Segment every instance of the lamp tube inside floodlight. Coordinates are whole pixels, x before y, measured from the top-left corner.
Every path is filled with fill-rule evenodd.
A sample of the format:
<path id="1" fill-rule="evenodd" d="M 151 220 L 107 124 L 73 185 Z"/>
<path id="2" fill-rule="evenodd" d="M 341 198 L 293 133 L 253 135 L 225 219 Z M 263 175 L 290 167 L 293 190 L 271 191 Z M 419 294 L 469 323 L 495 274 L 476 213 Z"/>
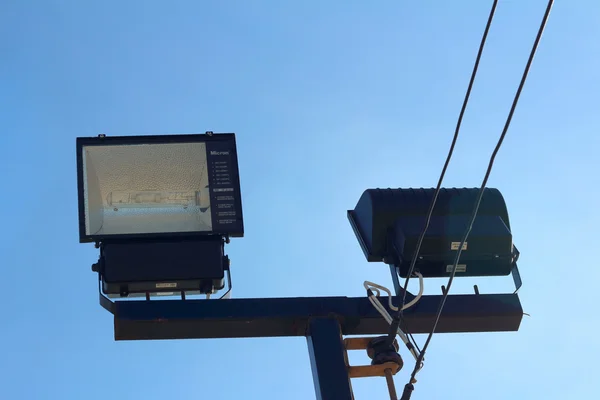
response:
<path id="1" fill-rule="evenodd" d="M 141 208 L 164 207 L 179 207 L 198 206 L 201 208 L 207 208 L 210 206 L 208 188 L 201 191 L 114 191 L 109 193 L 106 198 L 108 206 L 119 208 Z"/>

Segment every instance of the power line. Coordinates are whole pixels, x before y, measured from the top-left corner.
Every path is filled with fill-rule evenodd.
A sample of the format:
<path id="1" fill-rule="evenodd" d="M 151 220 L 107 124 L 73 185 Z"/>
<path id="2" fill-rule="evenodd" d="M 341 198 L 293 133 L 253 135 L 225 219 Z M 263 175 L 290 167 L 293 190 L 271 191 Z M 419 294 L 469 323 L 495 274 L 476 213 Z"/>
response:
<path id="1" fill-rule="evenodd" d="M 480 44 L 468 86 L 457 122 L 452 142 L 445 162 L 443 167 L 430 205 L 427 214 L 425 225 L 419 238 L 413 256 L 404 285 L 404 290 L 400 308 L 394 319 L 389 331 L 388 342 L 392 342 L 402 319 L 402 308 L 406 301 L 406 297 L 409 281 L 413 273 L 424 238 L 428 229 L 435 205 L 440 192 L 442 183 L 457 141 L 463 119 L 478 70 L 479 65 L 486 41 L 494 16 L 498 0 L 494 0 Z"/>
<path id="2" fill-rule="evenodd" d="M 553 0 L 549 0 L 541 23 L 524 71 L 505 124 L 497 144 L 492 154 L 483 180 L 478 195 L 470 220 L 468 227 L 458 248 L 449 280 L 438 309 L 433 327 L 426 340 L 419 358 L 422 359 L 432 338 L 438 323 L 453 280 L 456 272 L 463 246 L 467 239 L 477 214 L 480 203 L 497 154 L 502 144 L 508 130 L 531 66 L 553 5 Z M 407 399 L 406 395 L 407 391 L 409 397 L 412 390 L 412 382 L 406 385 L 402 399 Z M 411 375 L 411 382 L 415 377 L 417 371 L 420 364 L 420 360 L 418 360 Z"/>

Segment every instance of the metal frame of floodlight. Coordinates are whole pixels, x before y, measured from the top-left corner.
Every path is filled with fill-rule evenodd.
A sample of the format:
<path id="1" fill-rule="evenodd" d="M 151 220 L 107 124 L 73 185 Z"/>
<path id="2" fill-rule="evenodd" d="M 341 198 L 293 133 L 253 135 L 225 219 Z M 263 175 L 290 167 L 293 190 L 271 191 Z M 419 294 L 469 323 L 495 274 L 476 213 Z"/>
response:
<path id="1" fill-rule="evenodd" d="M 208 131 L 203 134 L 194 134 L 127 136 L 113 136 L 109 137 L 102 134 L 97 137 L 80 137 L 76 139 L 77 163 L 77 175 L 80 243 L 99 242 L 112 239 L 136 239 L 166 237 L 184 237 L 205 236 L 244 237 L 242 203 L 240 194 L 240 182 L 235 133 L 215 133 Z M 136 145 L 148 144 L 153 145 L 183 143 L 219 143 L 217 142 L 227 143 L 228 148 L 233 152 L 230 165 L 232 182 L 237 192 L 235 199 L 236 218 L 239 222 L 236 227 L 238 229 L 202 232 L 173 232 L 151 233 L 136 233 L 101 235 L 87 235 L 85 221 L 86 216 L 85 212 L 83 154 L 83 148 L 89 146 Z"/>

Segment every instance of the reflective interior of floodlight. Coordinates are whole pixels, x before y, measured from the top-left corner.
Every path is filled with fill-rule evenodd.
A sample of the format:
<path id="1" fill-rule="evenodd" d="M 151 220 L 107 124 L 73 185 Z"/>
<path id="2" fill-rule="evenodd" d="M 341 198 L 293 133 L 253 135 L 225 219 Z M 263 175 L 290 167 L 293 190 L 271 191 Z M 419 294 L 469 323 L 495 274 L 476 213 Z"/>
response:
<path id="1" fill-rule="evenodd" d="M 84 146 L 83 151 L 85 223 L 86 235 L 101 235 L 184 232 L 199 232 L 212 230 L 206 151 L 205 143 L 172 143 L 162 144 L 103 146 Z"/>

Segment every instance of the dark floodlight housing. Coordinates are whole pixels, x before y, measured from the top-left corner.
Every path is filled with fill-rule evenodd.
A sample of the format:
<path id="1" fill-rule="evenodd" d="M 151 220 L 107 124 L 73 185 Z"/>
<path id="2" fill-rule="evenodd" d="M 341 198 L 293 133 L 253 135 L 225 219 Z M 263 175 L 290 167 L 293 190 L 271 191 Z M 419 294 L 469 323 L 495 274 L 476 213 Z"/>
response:
<path id="1" fill-rule="evenodd" d="M 374 262 L 381 261 L 398 266 L 401 277 L 406 277 L 420 235 L 425 225 L 426 217 L 435 189 L 369 189 L 364 192 L 354 210 L 348 211 L 348 217 L 368 261 Z M 486 188 L 480 207 L 468 240 L 464 245 L 456 276 L 498 276 L 510 274 L 515 265 L 518 253 L 512 242 L 512 237 L 506 205 L 500 192 L 496 189 Z M 478 189 L 442 189 L 438 197 L 426 236 L 423 241 L 416 267 L 426 277 L 447 277 L 451 272 L 456 253 L 468 224 L 478 193 Z"/>
<path id="2" fill-rule="evenodd" d="M 235 134 L 207 134 L 147 136 L 76 138 L 77 152 L 80 242 L 96 242 L 100 249 L 100 261 L 94 266 L 101 274 L 105 294 L 125 296 L 132 294 L 194 291 L 208 293 L 223 287 L 224 272 L 229 262 L 224 254 L 224 241 L 231 237 L 243 237 L 243 224 Z"/>

